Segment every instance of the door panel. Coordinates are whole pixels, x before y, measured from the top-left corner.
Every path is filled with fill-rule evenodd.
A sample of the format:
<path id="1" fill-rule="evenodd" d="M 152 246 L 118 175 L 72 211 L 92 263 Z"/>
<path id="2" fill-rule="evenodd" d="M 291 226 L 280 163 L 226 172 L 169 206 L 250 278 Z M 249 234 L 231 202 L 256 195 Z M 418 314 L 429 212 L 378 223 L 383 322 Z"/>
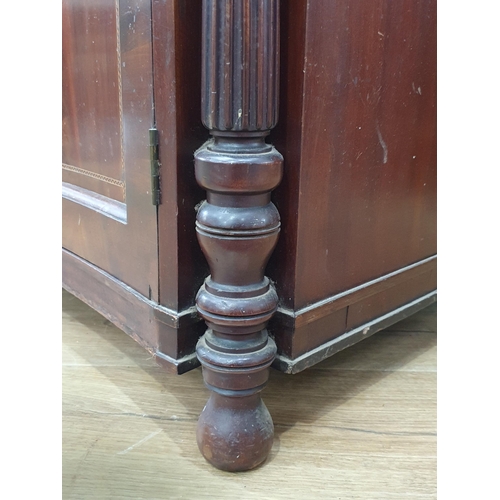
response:
<path id="1" fill-rule="evenodd" d="M 63 142 L 62 165 L 63 195 L 63 247 L 106 271 L 144 295 L 158 299 L 157 219 L 156 207 L 151 202 L 148 131 L 154 124 L 152 74 L 151 9 L 149 0 L 63 0 Z"/>

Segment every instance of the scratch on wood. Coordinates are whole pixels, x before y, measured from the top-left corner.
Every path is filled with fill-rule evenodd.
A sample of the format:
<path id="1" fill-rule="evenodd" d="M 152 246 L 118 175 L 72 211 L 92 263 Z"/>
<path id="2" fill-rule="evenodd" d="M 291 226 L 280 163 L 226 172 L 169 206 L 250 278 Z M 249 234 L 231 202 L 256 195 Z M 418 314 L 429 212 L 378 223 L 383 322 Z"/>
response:
<path id="1" fill-rule="evenodd" d="M 376 130 L 380 144 L 383 150 L 383 163 L 386 164 L 388 160 L 388 149 L 386 144 L 384 140 L 383 139 L 380 129 L 378 121 L 376 123 Z"/>
<path id="2" fill-rule="evenodd" d="M 152 433 L 147 436 L 136 443 L 132 445 L 126 449 L 121 451 L 116 454 L 118 455 L 123 455 L 127 453 L 133 449 L 137 447 L 151 439 L 160 433 L 164 429 L 159 429 L 159 430 Z"/>

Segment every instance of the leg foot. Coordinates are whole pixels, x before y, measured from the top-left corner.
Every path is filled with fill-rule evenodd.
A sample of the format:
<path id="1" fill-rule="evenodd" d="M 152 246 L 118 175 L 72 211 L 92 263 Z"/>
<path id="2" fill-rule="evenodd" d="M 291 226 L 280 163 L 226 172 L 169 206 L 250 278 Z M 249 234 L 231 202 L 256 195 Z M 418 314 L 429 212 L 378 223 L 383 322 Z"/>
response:
<path id="1" fill-rule="evenodd" d="M 227 397 L 214 392 L 210 397 L 198 421 L 197 438 L 199 448 L 204 457 L 214 466 L 223 470 L 233 472 L 253 469 L 265 461 L 272 447 L 274 431 L 273 421 L 259 393 L 244 397 Z"/>

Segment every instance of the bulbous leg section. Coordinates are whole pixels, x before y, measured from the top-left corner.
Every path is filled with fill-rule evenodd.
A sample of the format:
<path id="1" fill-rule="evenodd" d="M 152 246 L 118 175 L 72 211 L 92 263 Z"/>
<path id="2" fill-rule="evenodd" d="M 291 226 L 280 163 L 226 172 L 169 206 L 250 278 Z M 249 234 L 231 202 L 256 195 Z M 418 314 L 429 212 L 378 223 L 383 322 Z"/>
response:
<path id="1" fill-rule="evenodd" d="M 252 469 L 264 462 L 270 452 L 273 442 L 274 428 L 271 416 L 259 394 L 242 397 L 229 397 L 213 392 L 199 418 L 197 430 L 197 440 L 199 448 L 206 460 L 219 469 L 232 472 L 243 471 Z"/>

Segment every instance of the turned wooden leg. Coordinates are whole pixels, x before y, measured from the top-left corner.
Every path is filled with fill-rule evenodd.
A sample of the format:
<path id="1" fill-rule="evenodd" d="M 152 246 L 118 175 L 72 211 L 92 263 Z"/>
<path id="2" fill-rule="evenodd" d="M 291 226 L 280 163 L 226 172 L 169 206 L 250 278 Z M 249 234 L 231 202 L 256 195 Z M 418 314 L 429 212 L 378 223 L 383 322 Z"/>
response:
<path id="1" fill-rule="evenodd" d="M 202 120 L 214 137 L 195 153 L 195 169 L 197 182 L 207 190 L 207 198 L 198 211 L 196 228 L 199 242 L 209 264 L 211 273 L 198 293 L 197 308 L 209 328 L 198 344 L 197 354 L 202 366 L 205 383 L 213 392 L 199 419 L 197 437 L 200 450 L 207 460 L 220 469 L 232 471 L 249 470 L 263 462 L 271 449 L 273 437 L 272 419 L 260 395 L 268 380 L 270 366 L 276 354 L 275 342 L 267 335 L 266 324 L 278 306 L 277 295 L 268 278 L 264 276 L 265 266 L 276 244 L 280 228 L 279 214 L 271 199 L 271 192 L 282 178 L 283 158 L 265 139 L 277 120 L 278 84 L 278 0 L 203 0 L 203 49 Z"/>

